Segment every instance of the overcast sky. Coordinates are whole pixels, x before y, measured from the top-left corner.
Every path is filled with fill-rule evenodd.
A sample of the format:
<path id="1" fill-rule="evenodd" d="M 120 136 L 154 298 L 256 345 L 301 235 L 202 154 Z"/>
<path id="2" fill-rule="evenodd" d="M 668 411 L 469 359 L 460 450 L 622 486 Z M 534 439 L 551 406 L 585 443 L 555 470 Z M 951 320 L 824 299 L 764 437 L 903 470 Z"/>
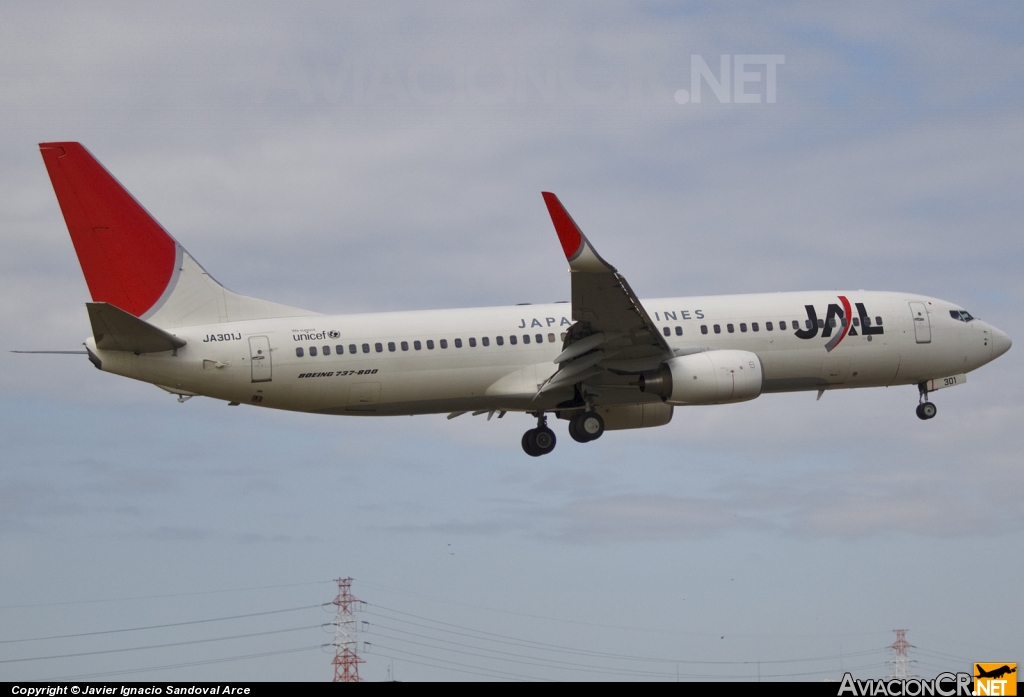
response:
<path id="1" fill-rule="evenodd" d="M 689 3 L 49 3 L 7 1 L 0 5 L 0 349 L 75 349 L 88 336 L 87 289 L 38 151 L 40 141 L 80 140 L 217 279 L 235 291 L 323 312 L 337 313 L 549 302 L 570 297 L 565 263 L 539 192 L 555 190 L 594 244 L 643 297 L 844 288 L 908 291 L 953 301 L 1023 340 L 1024 8 L 1019 3 L 735 4 Z M 364 677 L 371 679 L 673 679 L 694 676 L 810 679 L 883 676 L 893 628 L 909 628 L 920 675 L 967 669 L 971 661 L 1021 661 L 1024 375 L 1017 349 L 936 396 L 938 418 L 920 422 L 914 387 L 765 396 L 740 405 L 680 409 L 663 429 L 611 433 L 584 447 L 566 437 L 550 457 L 528 458 L 518 444 L 530 418 L 355 418 L 281 413 L 197 398 L 183 404 L 152 386 L 98 372 L 83 357 L 4 355 L 0 385 L 0 643 L 0 681 L 100 674 L 150 681 L 198 679 L 326 680 L 332 676 L 325 623 L 337 576 L 354 576 L 354 593 L 368 602 Z M 699 103 L 692 94 L 691 67 L 719 73 L 722 57 L 755 75 L 717 96 L 705 80 Z M 30 642 L 16 640 L 197 621 L 203 624 Z"/>

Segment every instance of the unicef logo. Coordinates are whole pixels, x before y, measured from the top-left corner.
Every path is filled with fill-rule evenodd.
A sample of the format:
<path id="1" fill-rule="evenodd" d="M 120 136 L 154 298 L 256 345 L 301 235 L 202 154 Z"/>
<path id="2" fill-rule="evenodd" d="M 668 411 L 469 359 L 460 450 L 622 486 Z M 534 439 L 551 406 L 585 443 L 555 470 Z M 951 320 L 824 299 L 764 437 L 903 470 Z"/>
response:
<path id="1" fill-rule="evenodd" d="M 337 339 L 341 336 L 340 332 L 339 332 L 335 330 L 332 330 L 328 332 L 328 337 L 333 339 Z"/>

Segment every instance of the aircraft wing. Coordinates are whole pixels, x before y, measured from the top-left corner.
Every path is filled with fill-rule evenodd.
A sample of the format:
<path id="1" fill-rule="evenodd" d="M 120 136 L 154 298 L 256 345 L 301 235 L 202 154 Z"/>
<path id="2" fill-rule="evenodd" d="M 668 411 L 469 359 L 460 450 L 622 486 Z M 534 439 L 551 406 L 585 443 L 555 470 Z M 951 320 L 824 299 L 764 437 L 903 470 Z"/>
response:
<path id="1" fill-rule="evenodd" d="M 555 195 L 544 191 L 543 196 L 564 252 L 570 265 L 573 324 L 567 334 L 562 353 L 555 359 L 560 368 L 543 387 L 541 391 L 582 381 L 606 370 L 619 373 L 635 373 L 655 369 L 673 353 L 623 276 L 616 269 L 601 258 Z"/>

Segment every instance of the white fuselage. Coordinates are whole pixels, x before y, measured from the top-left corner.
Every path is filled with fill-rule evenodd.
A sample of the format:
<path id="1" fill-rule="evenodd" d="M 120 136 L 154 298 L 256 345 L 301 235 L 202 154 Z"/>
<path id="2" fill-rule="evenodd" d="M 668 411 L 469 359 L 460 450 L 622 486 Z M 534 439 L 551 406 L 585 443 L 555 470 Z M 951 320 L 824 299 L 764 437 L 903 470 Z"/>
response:
<path id="1" fill-rule="evenodd" d="M 549 411 L 572 395 L 572 387 L 538 394 L 538 387 L 558 369 L 553 360 L 563 350 L 563 335 L 573 323 L 569 303 L 541 305 L 265 319 L 169 329 L 188 344 L 174 352 L 141 354 L 97 349 L 92 338 L 86 343 L 105 371 L 156 384 L 174 393 L 203 395 L 232 402 L 308 412 L 374 415 L 419 414 L 477 410 Z M 763 365 L 763 393 L 912 384 L 972 371 L 1003 353 L 1002 333 L 980 320 L 963 321 L 950 316 L 961 307 L 934 298 L 898 293 L 856 291 L 810 292 L 667 298 L 642 301 L 644 307 L 673 351 L 737 349 L 756 353 Z M 595 404 L 631 404 L 661 401 L 636 389 L 636 377 L 623 374 L 618 382 L 596 390 Z M 844 299 L 856 310 L 829 320 L 829 308 Z M 814 307 L 819 322 L 814 337 L 800 339 L 796 332 L 810 333 L 808 306 Z M 873 333 L 865 333 L 860 306 Z M 843 315 L 857 318 L 844 326 Z"/>

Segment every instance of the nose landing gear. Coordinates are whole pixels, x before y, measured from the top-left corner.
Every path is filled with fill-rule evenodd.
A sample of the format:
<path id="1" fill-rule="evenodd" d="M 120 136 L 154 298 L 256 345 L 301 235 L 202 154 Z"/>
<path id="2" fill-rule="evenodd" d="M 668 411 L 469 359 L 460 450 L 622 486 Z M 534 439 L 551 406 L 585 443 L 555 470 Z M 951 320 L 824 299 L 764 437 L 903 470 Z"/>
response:
<path id="1" fill-rule="evenodd" d="M 542 412 L 538 412 L 537 416 L 538 420 L 538 424 L 537 428 L 528 430 L 522 437 L 522 447 L 527 454 L 534 457 L 538 457 L 552 452 L 556 444 L 556 438 L 554 433 L 547 425 L 547 418 Z"/>
<path id="2" fill-rule="evenodd" d="M 928 420 L 935 417 L 937 412 L 937 407 L 928 400 L 928 391 L 925 383 L 919 384 L 919 404 L 916 410 L 917 417 L 923 420 Z"/>

